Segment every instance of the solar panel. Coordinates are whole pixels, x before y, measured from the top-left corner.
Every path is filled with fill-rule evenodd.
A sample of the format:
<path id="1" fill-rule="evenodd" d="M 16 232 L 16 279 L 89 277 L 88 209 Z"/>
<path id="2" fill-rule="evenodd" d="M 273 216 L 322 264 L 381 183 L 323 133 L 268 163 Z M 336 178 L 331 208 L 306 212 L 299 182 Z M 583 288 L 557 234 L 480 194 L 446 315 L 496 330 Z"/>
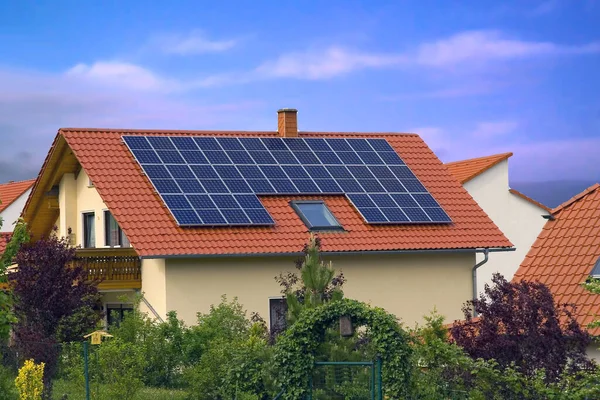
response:
<path id="1" fill-rule="evenodd" d="M 180 226 L 249 225 L 273 225 L 274 221 L 257 196 L 274 195 L 299 195 L 344 194 L 366 221 L 371 224 L 442 223 L 453 222 L 388 142 L 382 138 L 295 138 L 155 136 L 123 136 L 124 141 L 177 221 Z"/>

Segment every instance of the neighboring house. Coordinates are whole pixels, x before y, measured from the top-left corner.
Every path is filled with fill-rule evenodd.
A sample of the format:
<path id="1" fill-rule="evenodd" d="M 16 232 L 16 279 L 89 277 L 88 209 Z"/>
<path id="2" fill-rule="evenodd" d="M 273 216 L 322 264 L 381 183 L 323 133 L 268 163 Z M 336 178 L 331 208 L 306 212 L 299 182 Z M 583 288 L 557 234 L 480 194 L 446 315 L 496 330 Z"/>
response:
<path id="1" fill-rule="evenodd" d="M 35 180 L 26 180 L 17 182 L 11 181 L 0 185 L 0 218 L 3 221 L 0 228 L 0 231 L 5 232 L 12 232 L 14 228 L 14 224 L 18 219 L 25 204 Z"/>
<path id="2" fill-rule="evenodd" d="M 57 225 L 59 235 L 69 235 L 91 275 L 105 279 L 99 286 L 110 308 L 129 307 L 117 300 L 119 295 L 142 290 L 147 310 L 162 318 L 172 309 L 188 324 L 196 323 L 196 312 L 205 312 L 225 294 L 232 299 L 235 295 L 248 311 L 258 312 L 273 325 L 279 322 L 274 316 L 282 305 L 280 289 L 274 278 L 281 273 L 296 271 L 294 263 L 313 230 L 319 234 L 324 257 L 346 276 L 345 295 L 385 308 L 412 326 L 435 307 L 450 320 L 461 317 L 461 305 L 472 297 L 472 273 L 477 251 L 508 251 L 512 245 L 418 135 L 298 132 L 296 110 L 283 110 L 278 113 L 278 131 L 262 132 L 59 129 L 23 213 L 34 238 L 48 233 Z M 320 178 L 329 173 L 336 175 L 337 179 Z M 243 195 L 223 195 L 232 191 Z"/>
<path id="3" fill-rule="evenodd" d="M 596 184 L 554 209 L 540 234 L 523 261 L 513 280 L 538 281 L 548 285 L 554 296 L 555 301 L 560 304 L 574 304 L 577 308 L 575 314 L 577 320 L 582 326 L 586 326 L 591 322 L 600 318 L 600 295 L 590 293 L 580 285 L 590 276 L 600 277 L 600 185 Z M 598 343 L 588 349 L 588 356 L 600 361 L 600 353 L 597 349 Z M 600 329 L 590 329 L 591 335 L 600 336 Z"/>
<path id="4" fill-rule="evenodd" d="M 477 269 L 477 291 L 481 293 L 486 283 L 490 285 L 493 273 L 500 272 L 507 280 L 511 280 L 519 265 L 536 239 L 545 223 L 543 216 L 550 212 L 549 208 L 509 187 L 509 174 L 508 161 L 513 153 L 505 153 L 495 155 L 447 163 L 447 167 L 451 173 L 463 186 L 506 236 L 515 245 L 515 251 L 511 252 L 490 254 L 487 262 Z M 485 258 L 483 254 L 478 254 L 477 261 L 482 263 Z"/>

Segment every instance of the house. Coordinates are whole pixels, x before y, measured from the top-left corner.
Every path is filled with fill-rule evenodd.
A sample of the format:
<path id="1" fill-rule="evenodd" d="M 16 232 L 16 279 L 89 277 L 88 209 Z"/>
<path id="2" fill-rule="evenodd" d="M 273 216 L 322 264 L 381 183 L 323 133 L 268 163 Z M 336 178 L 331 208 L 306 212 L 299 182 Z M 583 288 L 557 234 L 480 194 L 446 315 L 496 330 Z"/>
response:
<path id="1" fill-rule="evenodd" d="M 511 249 L 512 244 L 454 178 L 418 135 L 384 133 L 370 134 L 348 133 L 298 132 L 297 110 L 283 109 L 278 112 L 277 131 L 257 132 L 221 131 L 169 131 L 60 128 L 45 161 L 23 212 L 34 238 L 50 233 L 54 226 L 80 248 L 77 253 L 92 276 L 104 278 L 100 286 L 107 309 L 129 307 L 117 299 L 123 294 L 141 290 L 147 311 L 160 318 L 173 309 L 188 325 L 196 321 L 196 312 L 205 312 L 225 294 L 276 324 L 275 312 L 281 305 L 280 288 L 274 278 L 281 273 L 295 270 L 294 262 L 313 231 L 321 238 L 323 255 L 346 276 L 345 295 L 385 308 L 412 326 L 435 307 L 450 319 L 459 318 L 462 304 L 472 296 L 472 271 L 478 251 L 503 252 Z"/>
<path id="2" fill-rule="evenodd" d="M 545 223 L 543 216 L 549 213 L 550 209 L 542 204 L 511 188 L 509 184 L 509 169 L 508 162 L 513 153 L 503 153 L 489 156 L 447 163 L 446 165 L 451 174 L 459 181 L 473 198 L 514 245 L 516 251 L 490 254 L 487 261 L 477 269 L 477 291 L 482 292 L 486 283 L 491 284 L 492 275 L 497 272 L 501 273 L 507 280 L 511 279 L 540 232 Z M 477 254 L 478 263 L 485 261 L 485 254 Z"/>
<path id="3" fill-rule="evenodd" d="M 14 228 L 14 224 L 18 219 L 29 195 L 35 180 L 20 181 L 16 182 L 12 181 L 0 185 L 0 218 L 3 221 L 0 227 L 1 232 L 11 232 Z"/>
<path id="4" fill-rule="evenodd" d="M 600 318 L 600 295 L 590 293 L 580 285 L 590 276 L 600 277 L 600 185 L 596 184 L 552 210 L 544 227 L 524 259 L 512 280 L 537 281 L 548 285 L 553 294 L 555 301 L 560 304 L 572 304 L 576 306 L 575 316 L 580 325 L 586 326 L 591 322 Z M 588 356 L 600 361 L 600 352 L 596 343 L 588 349 Z M 600 329 L 590 329 L 590 333 L 595 336 L 600 336 Z"/>

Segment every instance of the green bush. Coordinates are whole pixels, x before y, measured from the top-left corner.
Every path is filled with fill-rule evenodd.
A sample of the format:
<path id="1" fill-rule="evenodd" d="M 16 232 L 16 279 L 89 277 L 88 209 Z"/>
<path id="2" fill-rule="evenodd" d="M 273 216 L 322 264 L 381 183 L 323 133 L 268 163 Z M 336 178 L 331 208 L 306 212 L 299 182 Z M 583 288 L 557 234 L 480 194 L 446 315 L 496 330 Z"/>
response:
<path id="1" fill-rule="evenodd" d="M 143 385 L 142 379 L 146 362 L 142 349 L 134 344 L 126 342 L 119 338 L 105 340 L 99 347 L 98 345 L 97 353 L 99 364 L 99 377 L 101 382 L 107 384 L 108 393 L 112 398 L 126 400 L 131 400 L 142 387 Z"/>
<path id="2" fill-rule="evenodd" d="M 14 383 L 16 377 L 14 373 L 8 368 L 3 366 L 0 359 L 0 400 L 17 400 L 17 393 L 16 388 Z"/>

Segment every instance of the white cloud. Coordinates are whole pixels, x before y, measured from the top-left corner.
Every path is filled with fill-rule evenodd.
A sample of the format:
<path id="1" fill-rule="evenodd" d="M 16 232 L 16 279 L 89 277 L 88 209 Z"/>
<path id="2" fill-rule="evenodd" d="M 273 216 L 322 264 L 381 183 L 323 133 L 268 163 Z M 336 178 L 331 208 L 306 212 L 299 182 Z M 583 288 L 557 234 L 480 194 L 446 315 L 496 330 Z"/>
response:
<path id="1" fill-rule="evenodd" d="M 500 136 L 504 136 L 513 132 L 517 129 L 519 125 L 517 121 L 511 120 L 501 120 L 499 121 L 491 121 L 481 122 L 477 124 L 475 129 L 472 134 L 473 137 L 478 138 L 486 138 L 491 139 Z"/>
<path id="2" fill-rule="evenodd" d="M 311 50 L 304 52 L 299 52 L 284 54 L 274 60 L 263 63 L 255 71 L 257 76 L 269 78 L 291 78 L 311 80 L 327 79 L 354 71 L 369 68 L 382 68 L 397 65 L 405 60 L 401 55 L 372 53 L 348 50 L 340 47 L 333 46 L 323 50 L 317 51 Z"/>
<path id="3" fill-rule="evenodd" d="M 140 90 L 177 90 L 181 85 L 175 81 L 160 77 L 151 71 L 141 66 L 129 63 L 116 61 L 101 61 L 90 64 L 86 64 L 80 63 L 69 69 L 66 73 L 67 76 L 92 83 L 101 83 L 99 84 Z"/>
<path id="4" fill-rule="evenodd" d="M 458 64 L 486 62 L 515 59 L 538 56 L 572 54 L 582 54 L 600 52 L 600 43 L 593 43 L 577 46 L 563 46 L 552 42 L 536 41 L 527 41 L 504 37 L 500 31 L 483 30 L 479 31 L 468 31 L 459 33 L 448 38 L 421 45 L 416 53 L 415 62 L 421 65 L 440 68 L 453 66 Z"/>
<path id="5" fill-rule="evenodd" d="M 209 39 L 202 31 L 194 31 L 186 35 L 171 35 L 159 37 L 155 41 L 159 48 L 166 54 L 183 55 L 195 55 L 199 54 L 223 52 L 231 49 L 238 44 L 238 39 L 215 40 Z"/>

